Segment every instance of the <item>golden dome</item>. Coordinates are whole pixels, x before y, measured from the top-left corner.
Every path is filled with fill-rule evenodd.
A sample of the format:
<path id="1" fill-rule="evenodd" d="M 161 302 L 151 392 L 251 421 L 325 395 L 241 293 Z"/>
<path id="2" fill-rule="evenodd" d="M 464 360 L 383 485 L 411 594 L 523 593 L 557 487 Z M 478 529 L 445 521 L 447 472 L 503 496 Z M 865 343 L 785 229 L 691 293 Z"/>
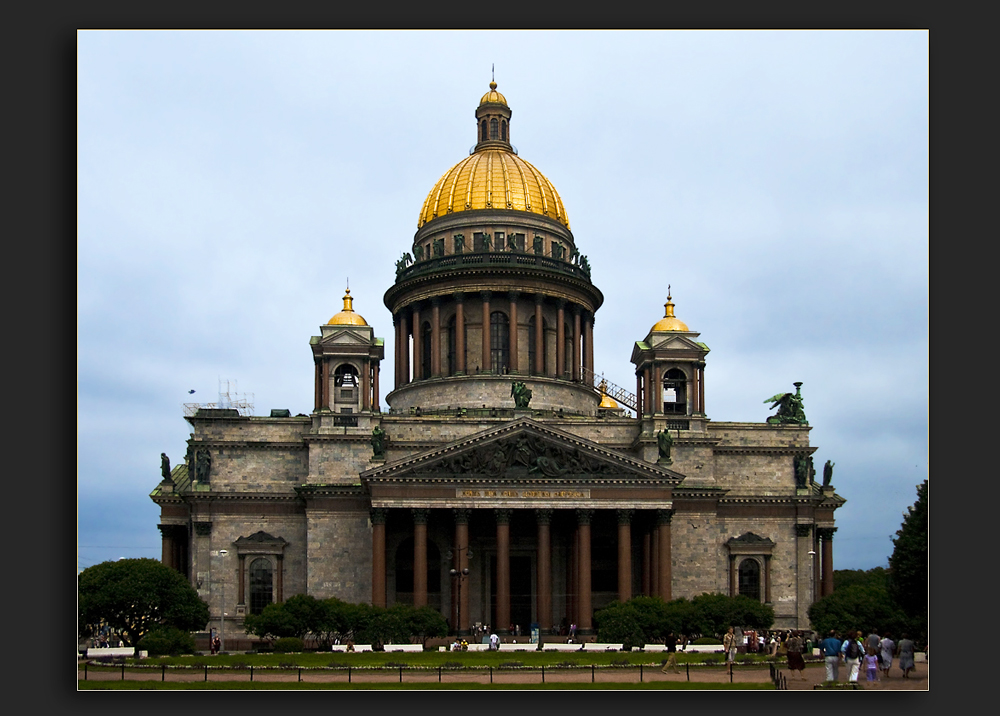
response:
<path id="1" fill-rule="evenodd" d="M 551 182 L 532 165 L 512 152 L 497 147 L 478 151 L 459 162 L 444 174 L 427 196 L 418 219 L 418 228 L 438 217 L 461 211 L 481 209 L 494 209 L 524 211 L 549 217 L 569 228 L 568 218 L 562 201 Z"/>
<path id="2" fill-rule="evenodd" d="M 607 388 L 607 383 L 603 377 L 599 385 L 599 389 L 602 397 L 598 407 L 605 409 L 618 409 L 619 405 L 615 400 L 608 396 L 606 392 Z"/>
<path id="3" fill-rule="evenodd" d="M 348 287 L 343 298 L 344 304 L 343 310 L 335 315 L 329 320 L 328 325 L 346 325 L 367 326 L 368 324 L 362 316 L 354 311 L 352 305 L 353 299 L 350 295 L 350 291 Z"/>
<path id="4" fill-rule="evenodd" d="M 665 317 L 661 319 L 651 328 L 651 332 L 676 331 L 689 331 L 688 326 L 683 322 L 674 316 L 674 305 L 671 300 L 668 286 L 668 299 L 665 305 Z"/>
<path id="5" fill-rule="evenodd" d="M 496 91 L 497 85 L 495 81 L 490 81 L 490 91 L 483 95 L 480 102 L 480 106 L 486 103 L 500 103 L 507 107 L 507 102 L 504 96 L 500 93 Z"/>

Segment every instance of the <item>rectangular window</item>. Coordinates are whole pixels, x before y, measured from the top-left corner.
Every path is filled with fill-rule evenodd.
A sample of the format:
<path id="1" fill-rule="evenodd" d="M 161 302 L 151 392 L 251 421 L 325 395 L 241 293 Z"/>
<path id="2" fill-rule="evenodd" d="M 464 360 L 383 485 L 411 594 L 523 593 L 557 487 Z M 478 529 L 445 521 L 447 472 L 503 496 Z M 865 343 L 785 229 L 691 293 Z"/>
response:
<path id="1" fill-rule="evenodd" d="M 518 233 L 510 235 L 508 242 L 511 246 L 512 250 L 515 250 L 523 252 L 525 249 L 525 235 L 522 233 Z"/>
<path id="2" fill-rule="evenodd" d="M 444 257 L 444 239 L 442 238 L 440 239 L 435 239 L 433 242 L 433 253 L 434 257 Z"/>
<path id="3" fill-rule="evenodd" d="M 486 250 L 486 240 L 487 234 L 479 232 L 475 232 L 474 235 L 474 242 L 473 249 L 478 252 Z"/>
<path id="4" fill-rule="evenodd" d="M 494 242 L 493 246 L 495 251 L 503 251 L 505 246 L 505 236 L 504 232 L 494 232 Z"/>

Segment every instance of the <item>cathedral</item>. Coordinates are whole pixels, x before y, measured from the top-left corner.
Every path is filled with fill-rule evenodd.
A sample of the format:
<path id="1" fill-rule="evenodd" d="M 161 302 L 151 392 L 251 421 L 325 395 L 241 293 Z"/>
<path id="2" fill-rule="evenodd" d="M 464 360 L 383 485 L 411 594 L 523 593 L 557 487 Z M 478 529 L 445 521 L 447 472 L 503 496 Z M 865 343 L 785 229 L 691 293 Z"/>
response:
<path id="1" fill-rule="evenodd" d="M 594 373 L 594 319 L 603 302 L 556 188 L 511 145 L 511 107 L 492 81 L 475 110 L 475 147 L 434 184 L 420 208 L 413 243 L 396 264 L 396 280 L 383 295 L 394 333 L 390 379 L 382 340 L 346 291 L 342 306 L 309 341 L 314 363 L 313 410 L 308 416 L 275 409 L 266 418 L 225 406 L 201 407 L 186 417 L 191 427 L 186 459 L 164 473 L 150 497 L 159 507 L 163 562 L 185 574 L 210 606 L 213 627 L 223 613 L 235 621 L 298 593 L 385 606 L 401 603 L 440 609 L 454 633 L 467 635 L 475 624 L 490 624 L 497 633 L 553 633 L 573 622 L 581 634 L 592 633 L 595 610 L 640 595 L 687 599 L 706 592 L 742 594 L 773 606 L 777 628 L 807 628 L 809 604 L 832 591 L 834 512 L 846 501 L 834 492 L 830 463 L 817 483 L 800 385 L 772 399 L 777 412 L 762 423 L 711 420 L 706 408 L 708 345 L 679 317 L 669 291 L 662 317 L 650 307 L 650 330 L 631 345 L 635 390 L 609 384 Z"/>

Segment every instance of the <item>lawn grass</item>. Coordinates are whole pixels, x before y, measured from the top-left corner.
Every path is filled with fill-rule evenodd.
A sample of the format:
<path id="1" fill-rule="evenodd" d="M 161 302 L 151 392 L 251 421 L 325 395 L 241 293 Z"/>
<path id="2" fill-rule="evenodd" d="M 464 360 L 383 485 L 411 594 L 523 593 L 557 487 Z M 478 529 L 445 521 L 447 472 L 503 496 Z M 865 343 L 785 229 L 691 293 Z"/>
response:
<path id="1" fill-rule="evenodd" d="M 420 653 L 400 652 L 364 652 L 351 654 L 340 652 L 307 652 L 287 654 L 231 654 L 129 659 L 125 663 L 147 666 L 248 667 L 323 667 L 338 666 L 365 667 L 406 666 L 435 668 L 452 666 L 501 668 L 505 665 L 515 664 L 531 667 L 570 665 L 577 666 L 639 666 L 659 666 L 668 658 L 664 652 L 540 652 L 536 651 L 516 652 L 449 652 L 429 651 Z M 700 665 L 707 663 L 722 667 L 722 654 L 685 654 L 678 651 L 677 660 L 680 665 Z M 765 667 L 772 659 L 753 656 L 746 663 Z"/>

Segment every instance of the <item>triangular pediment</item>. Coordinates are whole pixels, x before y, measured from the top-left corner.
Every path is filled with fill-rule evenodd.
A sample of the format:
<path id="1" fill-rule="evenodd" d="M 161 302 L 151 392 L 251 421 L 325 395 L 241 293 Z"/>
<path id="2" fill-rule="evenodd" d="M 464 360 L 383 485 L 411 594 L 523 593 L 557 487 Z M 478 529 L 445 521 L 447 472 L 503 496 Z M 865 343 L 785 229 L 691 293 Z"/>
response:
<path id="1" fill-rule="evenodd" d="M 647 342 L 653 349 L 660 350 L 679 350 L 690 351 L 688 350 L 702 351 L 703 347 L 692 338 L 685 335 L 675 334 L 651 334 Z"/>
<path id="2" fill-rule="evenodd" d="M 431 449 L 362 473 L 362 482 L 443 480 L 471 481 L 534 480 L 553 482 L 641 482 L 672 485 L 681 482 L 683 475 L 655 464 L 651 464 L 564 431 L 537 422 L 529 418 L 522 418 L 501 426 L 483 431 L 438 448 Z"/>
<path id="3" fill-rule="evenodd" d="M 367 346 L 371 345 L 371 329 L 361 330 L 348 328 L 332 331 L 321 337 L 319 341 L 320 345 L 336 345 Z"/>

